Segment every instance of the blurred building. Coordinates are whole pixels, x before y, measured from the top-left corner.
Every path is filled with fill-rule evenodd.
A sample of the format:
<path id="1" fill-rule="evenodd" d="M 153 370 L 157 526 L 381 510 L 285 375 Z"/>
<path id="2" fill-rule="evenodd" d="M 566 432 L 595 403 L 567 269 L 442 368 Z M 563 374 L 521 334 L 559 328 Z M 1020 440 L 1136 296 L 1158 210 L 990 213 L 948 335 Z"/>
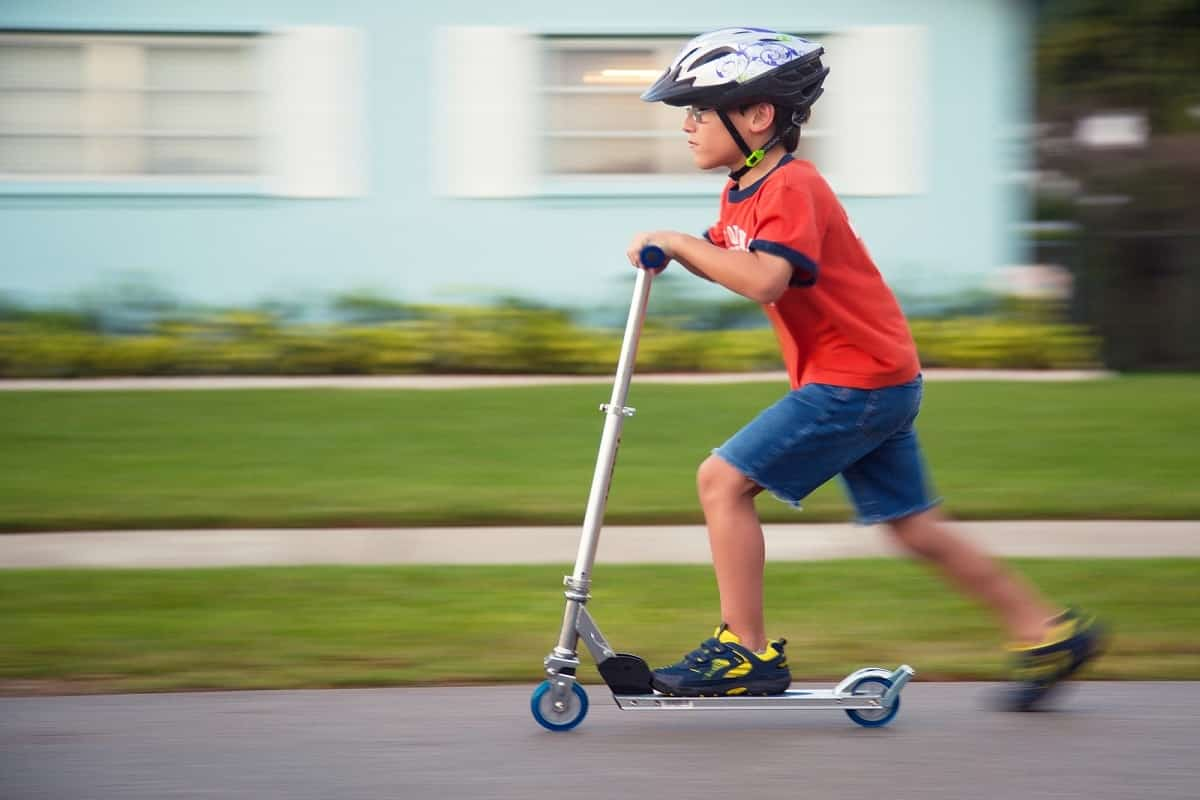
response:
<path id="1" fill-rule="evenodd" d="M 4 0 L 0 16 L 0 291 L 31 301 L 58 301 L 131 272 L 145 276 L 186 300 L 225 304 L 365 288 L 406 300 L 485 298 L 506 293 L 574 305 L 611 292 L 626 273 L 623 251 L 633 232 L 656 227 L 701 232 L 715 217 L 721 174 L 698 174 L 689 161 L 678 110 L 640 103 L 638 95 L 689 35 L 728 24 L 770 25 L 824 43 L 832 73 L 799 150 L 824 170 L 888 278 L 905 293 L 950 293 L 984 286 L 995 269 L 1024 260 L 1015 226 L 1026 216 L 1024 191 L 1015 176 L 1027 168 L 1033 4 L 1018 0 L 797 3 L 769 2 L 739 16 L 725 4 L 615 2 L 580 5 L 534 0 L 516 6 L 459 0 L 427 5 L 349 0 L 338 4 L 275 0 L 186 4 L 120 0 L 100 2 Z"/>

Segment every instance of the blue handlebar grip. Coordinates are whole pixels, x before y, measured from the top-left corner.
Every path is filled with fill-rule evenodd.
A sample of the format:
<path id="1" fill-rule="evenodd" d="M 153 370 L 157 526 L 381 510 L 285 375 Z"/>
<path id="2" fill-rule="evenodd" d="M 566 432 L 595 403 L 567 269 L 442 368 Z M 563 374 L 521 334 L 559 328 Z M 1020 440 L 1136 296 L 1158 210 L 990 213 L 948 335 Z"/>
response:
<path id="1" fill-rule="evenodd" d="M 663 249 L 654 245 L 646 245 L 640 250 L 639 259 L 642 265 L 647 268 L 656 270 L 665 267 L 667 262 L 667 258 Z"/>

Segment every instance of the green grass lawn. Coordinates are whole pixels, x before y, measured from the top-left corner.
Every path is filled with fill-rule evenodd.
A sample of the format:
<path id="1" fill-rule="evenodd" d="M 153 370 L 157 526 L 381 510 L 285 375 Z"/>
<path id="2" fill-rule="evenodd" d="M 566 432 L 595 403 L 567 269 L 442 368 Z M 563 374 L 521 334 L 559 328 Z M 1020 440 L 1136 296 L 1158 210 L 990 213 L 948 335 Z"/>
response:
<path id="1" fill-rule="evenodd" d="M 0 394 L 0 530 L 123 527 L 380 525 L 577 523 L 582 517 L 604 419 L 596 407 L 608 398 L 608 387 L 595 385 L 452 391 L 314 390 L 134 392 L 14 392 Z M 919 425 L 937 488 L 952 513 L 964 518 L 1198 518 L 1200 510 L 1200 376 L 1144 376 L 1083 383 L 929 383 Z M 709 452 L 785 389 L 778 384 L 640 385 L 634 384 L 629 402 L 640 411 L 626 423 L 608 509 L 609 522 L 684 522 L 700 520 L 694 489 L 694 468 Z M 768 521 L 848 519 L 848 507 L 835 481 L 811 496 L 802 515 L 765 496 L 758 505 Z"/>
<path id="2" fill-rule="evenodd" d="M 0 583 L 0 693 L 356 686 L 540 680 L 542 659 L 555 644 L 562 613 L 561 577 L 566 566 L 518 567 L 339 567 L 197 570 L 26 570 L 5 572 Z M 908 561 L 867 560 L 767 565 L 768 631 L 789 638 L 788 655 L 796 680 L 835 681 L 859 666 L 913 664 L 922 679 L 994 679 L 1004 676 L 1003 636 L 992 620 L 920 566 Z M 1129 679 L 1200 679 L 1200 604 L 1195 603 L 1200 560 L 1022 560 L 1015 563 L 1051 597 L 1099 612 L 1115 631 L 1112 652 L 1089 670 L 1089 677 Z M 717 619 L 716 592 L 708 567 L 598 565 L 590 609 L 615 648 L 640 654 L 655 667 L 675 660 L 709 634 Z M 594 684 L 599 680 L 586 654 L 581 679 Z"/>

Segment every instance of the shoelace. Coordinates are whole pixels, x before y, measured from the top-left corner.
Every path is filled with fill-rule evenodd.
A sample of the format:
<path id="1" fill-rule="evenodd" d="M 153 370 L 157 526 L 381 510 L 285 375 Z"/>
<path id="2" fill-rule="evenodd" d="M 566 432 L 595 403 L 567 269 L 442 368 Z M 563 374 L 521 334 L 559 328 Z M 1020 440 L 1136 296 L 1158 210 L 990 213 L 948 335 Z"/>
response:
<path id="1" fill-rule="evenodd" d="M 701 643 L 699 647 L 687 654 L 676 666 L 692 667 L 708 663 L 714 655 L 720 655 L 728 652 L 728 648 L 715 637 L 711 637 Z"/>

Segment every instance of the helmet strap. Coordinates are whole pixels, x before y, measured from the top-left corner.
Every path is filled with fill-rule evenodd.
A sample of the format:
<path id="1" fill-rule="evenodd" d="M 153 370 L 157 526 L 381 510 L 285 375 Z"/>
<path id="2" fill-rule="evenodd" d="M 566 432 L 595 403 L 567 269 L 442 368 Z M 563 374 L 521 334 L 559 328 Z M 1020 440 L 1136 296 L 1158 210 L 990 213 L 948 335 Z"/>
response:
<path id="1" fill-rule="evenodd" d="M 760 149 L 752 150 L 748 145 L 724 110 L 716 109 L 717 114 L 744 156 L 744 162 L 742 166 L 730 172 L 729 178 L 736 182 L 752 168 L 762 161 L 766 154 L 783 139 L 781 134 L 774 135 Z"/>

